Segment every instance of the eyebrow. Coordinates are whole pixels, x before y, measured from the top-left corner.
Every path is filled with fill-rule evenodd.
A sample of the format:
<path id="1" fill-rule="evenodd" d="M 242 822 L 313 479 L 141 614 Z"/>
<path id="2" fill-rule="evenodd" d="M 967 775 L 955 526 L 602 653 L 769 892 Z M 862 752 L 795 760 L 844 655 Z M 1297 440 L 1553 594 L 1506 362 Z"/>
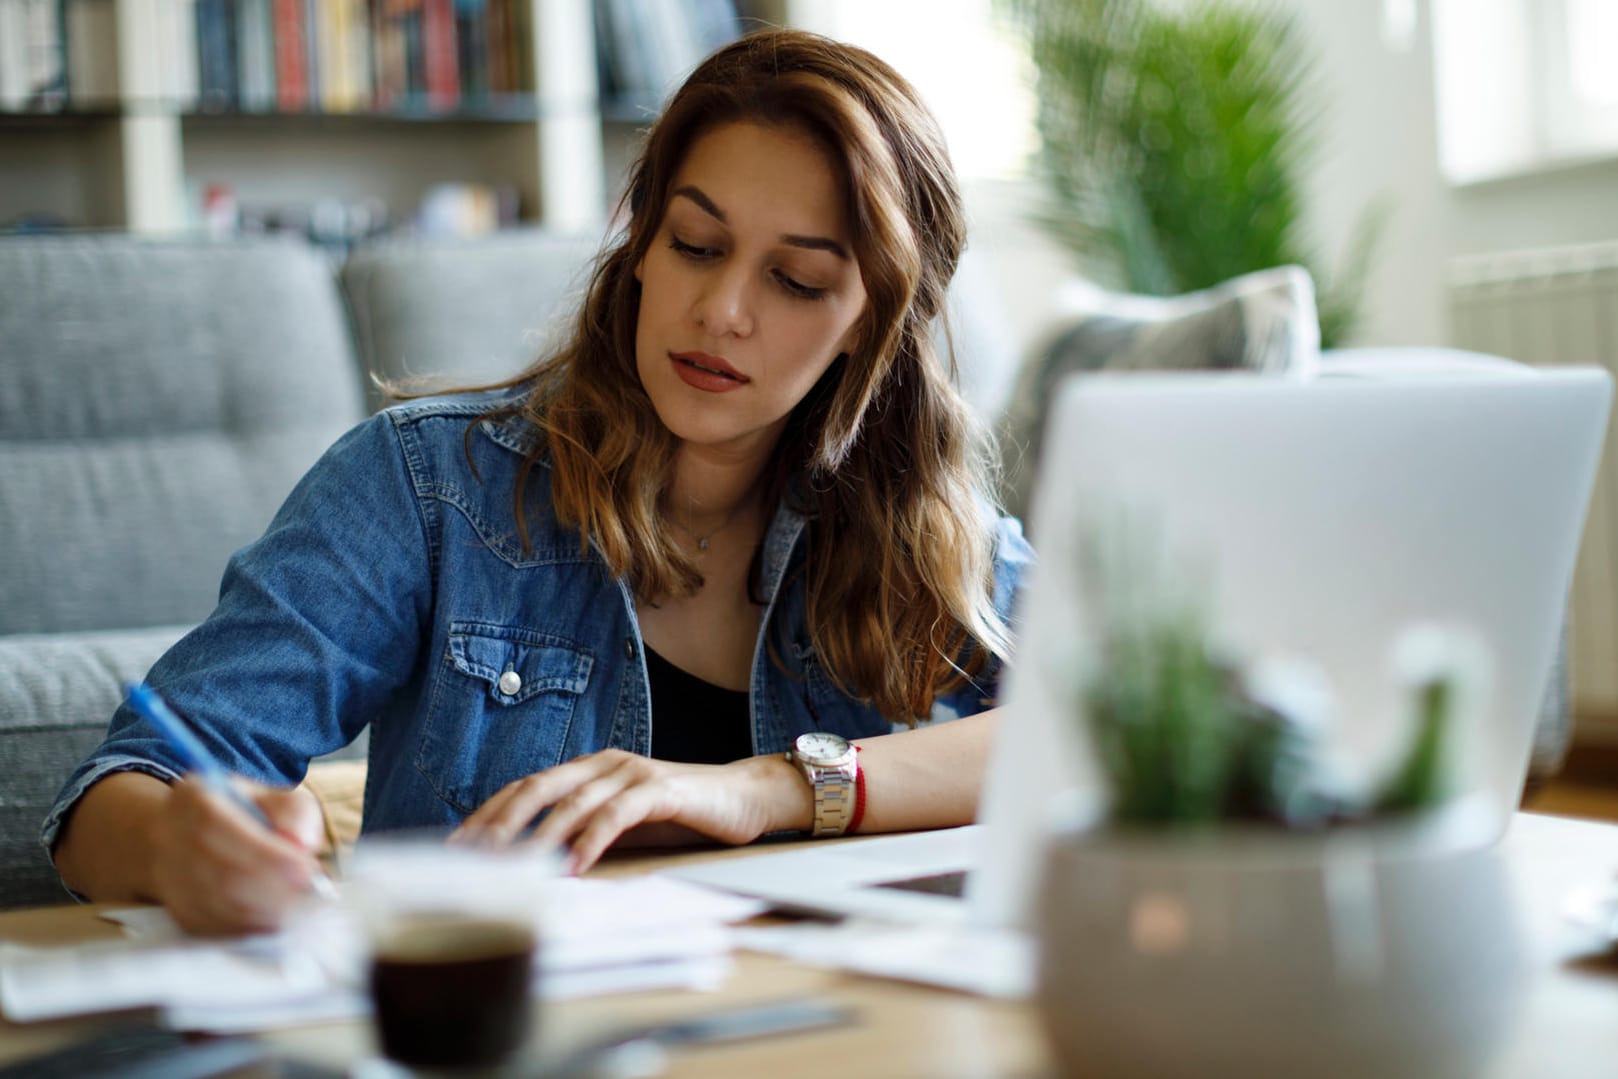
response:
<path id="1" fill-rule="evenodd" d="M 846 261 L 852 259 L 845 247 L 833 238 L 793 234 L 783 234 L 781 241 L 790 246 L 812 250 L 823 250 L 831 253 Z M 671 197 L 683 197 L 691 201 L 706 213 L 722 223 L 728 223 L 726 214 L 702 191 L 693 185 L 685 185 L 673 191 Z"/>

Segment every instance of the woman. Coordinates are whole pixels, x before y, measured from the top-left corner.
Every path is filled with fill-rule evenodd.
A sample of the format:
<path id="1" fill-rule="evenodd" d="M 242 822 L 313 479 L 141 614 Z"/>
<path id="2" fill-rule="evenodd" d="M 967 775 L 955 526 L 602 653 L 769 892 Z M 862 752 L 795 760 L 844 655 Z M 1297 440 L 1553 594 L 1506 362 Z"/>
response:
<path id="1" fill-rule="evenodd" d="M 455 826 L 454 840 L 509 844 L 534 826 L 532 842 L 568 845 L 571 869 L 581 872 L 617 839 L 748 842 L 768 832 L 908 829 L 969 822 L 980 786 L 1011 597 L 1028 553 L 1014 520 L 997 520 L 985 499 L 984 448 L 928 337 L 964 241 L 960 199 L 939 130 L 911 88 L 875 56 L 803 32 L 756 33 L 709 57 L 670 101 L 630 178 L 628 229 L 598 260 L 571 342 L 518 379 L 489 390 L 407 402 L 345 435 L 299 485 L 262 539 L 232 558 L 216 612 L 155 665 L 147 680 L 187 717 L 279 830 L 272 834 L 201 788 L 127 706 L 61 794 L 44 831 L 68 886 L 96 899 L 155 898 L 191 929 L 215 933 L 272 925 L 309 884 L 319 809 L 297 784 L 310 760 L 372 727 L 364 827 Z M 917 727 L 936 710 L 972 718 Z"/>

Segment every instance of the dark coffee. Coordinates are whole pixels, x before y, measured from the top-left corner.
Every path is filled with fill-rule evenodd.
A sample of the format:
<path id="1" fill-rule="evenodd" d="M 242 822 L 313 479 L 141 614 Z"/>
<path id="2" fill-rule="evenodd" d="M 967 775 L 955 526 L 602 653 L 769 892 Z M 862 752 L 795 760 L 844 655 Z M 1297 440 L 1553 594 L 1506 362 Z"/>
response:
<path id="1" fill-rule="evenodd" d="M 529 993 L 535 940 L 531 928 L 509 922 L 472 920 L 464 916 L 428 914 L 401 921 L 378 943 L 371 967 L 371 991 L 383 1053 L 391 1060 L 412 1067 L 456 1069 L 494 1067 L 521 1047 L 529 1034 L 531 1014 Z"/>

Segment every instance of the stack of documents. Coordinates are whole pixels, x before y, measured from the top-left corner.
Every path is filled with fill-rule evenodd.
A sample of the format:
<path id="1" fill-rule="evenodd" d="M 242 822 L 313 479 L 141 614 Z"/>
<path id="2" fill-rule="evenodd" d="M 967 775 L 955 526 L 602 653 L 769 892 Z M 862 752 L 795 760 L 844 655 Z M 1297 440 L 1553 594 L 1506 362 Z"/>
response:
<path id="1" fill-rule="evenodd" d="M 158 1008 L 166 1024 L 177 1029 L 235 1033 L 366 1015 L 366 946 L 354 922 L 339 904 L 312 907 L 280 933 L 225 941 L 201 940 L 184 935 L 161 908 L 131 908 L 102 915 L 124 926 L 125 940 L 41 949 L 0 941 L 0 1011 L 14 1023 L 126 1008 Z M 713 988 L 728 974 L 733 924 L 760 913 L 764 905 L 667 878 L 646 877 L 618 880 L 558 879 L 534 917 L 541 945 L 536 956 L 536 991 L 549 998 L 566 998 L 656 988 Z"/>

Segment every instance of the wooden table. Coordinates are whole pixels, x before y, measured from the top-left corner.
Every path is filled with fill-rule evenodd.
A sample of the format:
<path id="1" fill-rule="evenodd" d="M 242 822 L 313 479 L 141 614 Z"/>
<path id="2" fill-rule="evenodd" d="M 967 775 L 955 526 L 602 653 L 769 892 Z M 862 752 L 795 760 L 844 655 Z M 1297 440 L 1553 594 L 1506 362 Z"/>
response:
<path id="1" fill-rule="evenodd" d="M 716 992 L 654 992 L 544 1004 L 539 1033 L 545 1052 L 563 1052 L 625 1025 L 685 1017 L 752 1002 L 810 994 L 824 995 L 855 1008 L 858 1020 L 849 1026 L 740 1044 L 679 1051 L 672 1059 L 669 1075 L 717 1077 L 864 1076 L 1038 1076 L 1050 1074 L 1051 1065 L 1033 1005 L 989 1001 L 941 990 L 812 969 L 781 959 L 742 952 L 730 980 Z M 1525 936 L 1536 964 L 1518 1021 L 1488 1077 L 1554 1079 L 1618 1075 L 1618 959 L 1559 916 L 1569 891 L 1618 874 L 1618 826 L 1519 813 L 1502 847 L 1512 870 Z M 35 944 L 64 943 L 117 935 L 117 928 L 96 918 L 97 906 L 44 908 L 0 913 L 0 938 Z M 268 1037 L 292 1054 L 339 1068 L 374 1051 L 369 1029 L 362 1023 L 336 1023 L 280 1031 Z M 0 1064 L 61 1044 L 108 1023 L 103 1017 L 21 1025 L 0 1022 Z M 727 852 L 640 855 L 611 862 L 601 872 L 617 876 Z"/>

